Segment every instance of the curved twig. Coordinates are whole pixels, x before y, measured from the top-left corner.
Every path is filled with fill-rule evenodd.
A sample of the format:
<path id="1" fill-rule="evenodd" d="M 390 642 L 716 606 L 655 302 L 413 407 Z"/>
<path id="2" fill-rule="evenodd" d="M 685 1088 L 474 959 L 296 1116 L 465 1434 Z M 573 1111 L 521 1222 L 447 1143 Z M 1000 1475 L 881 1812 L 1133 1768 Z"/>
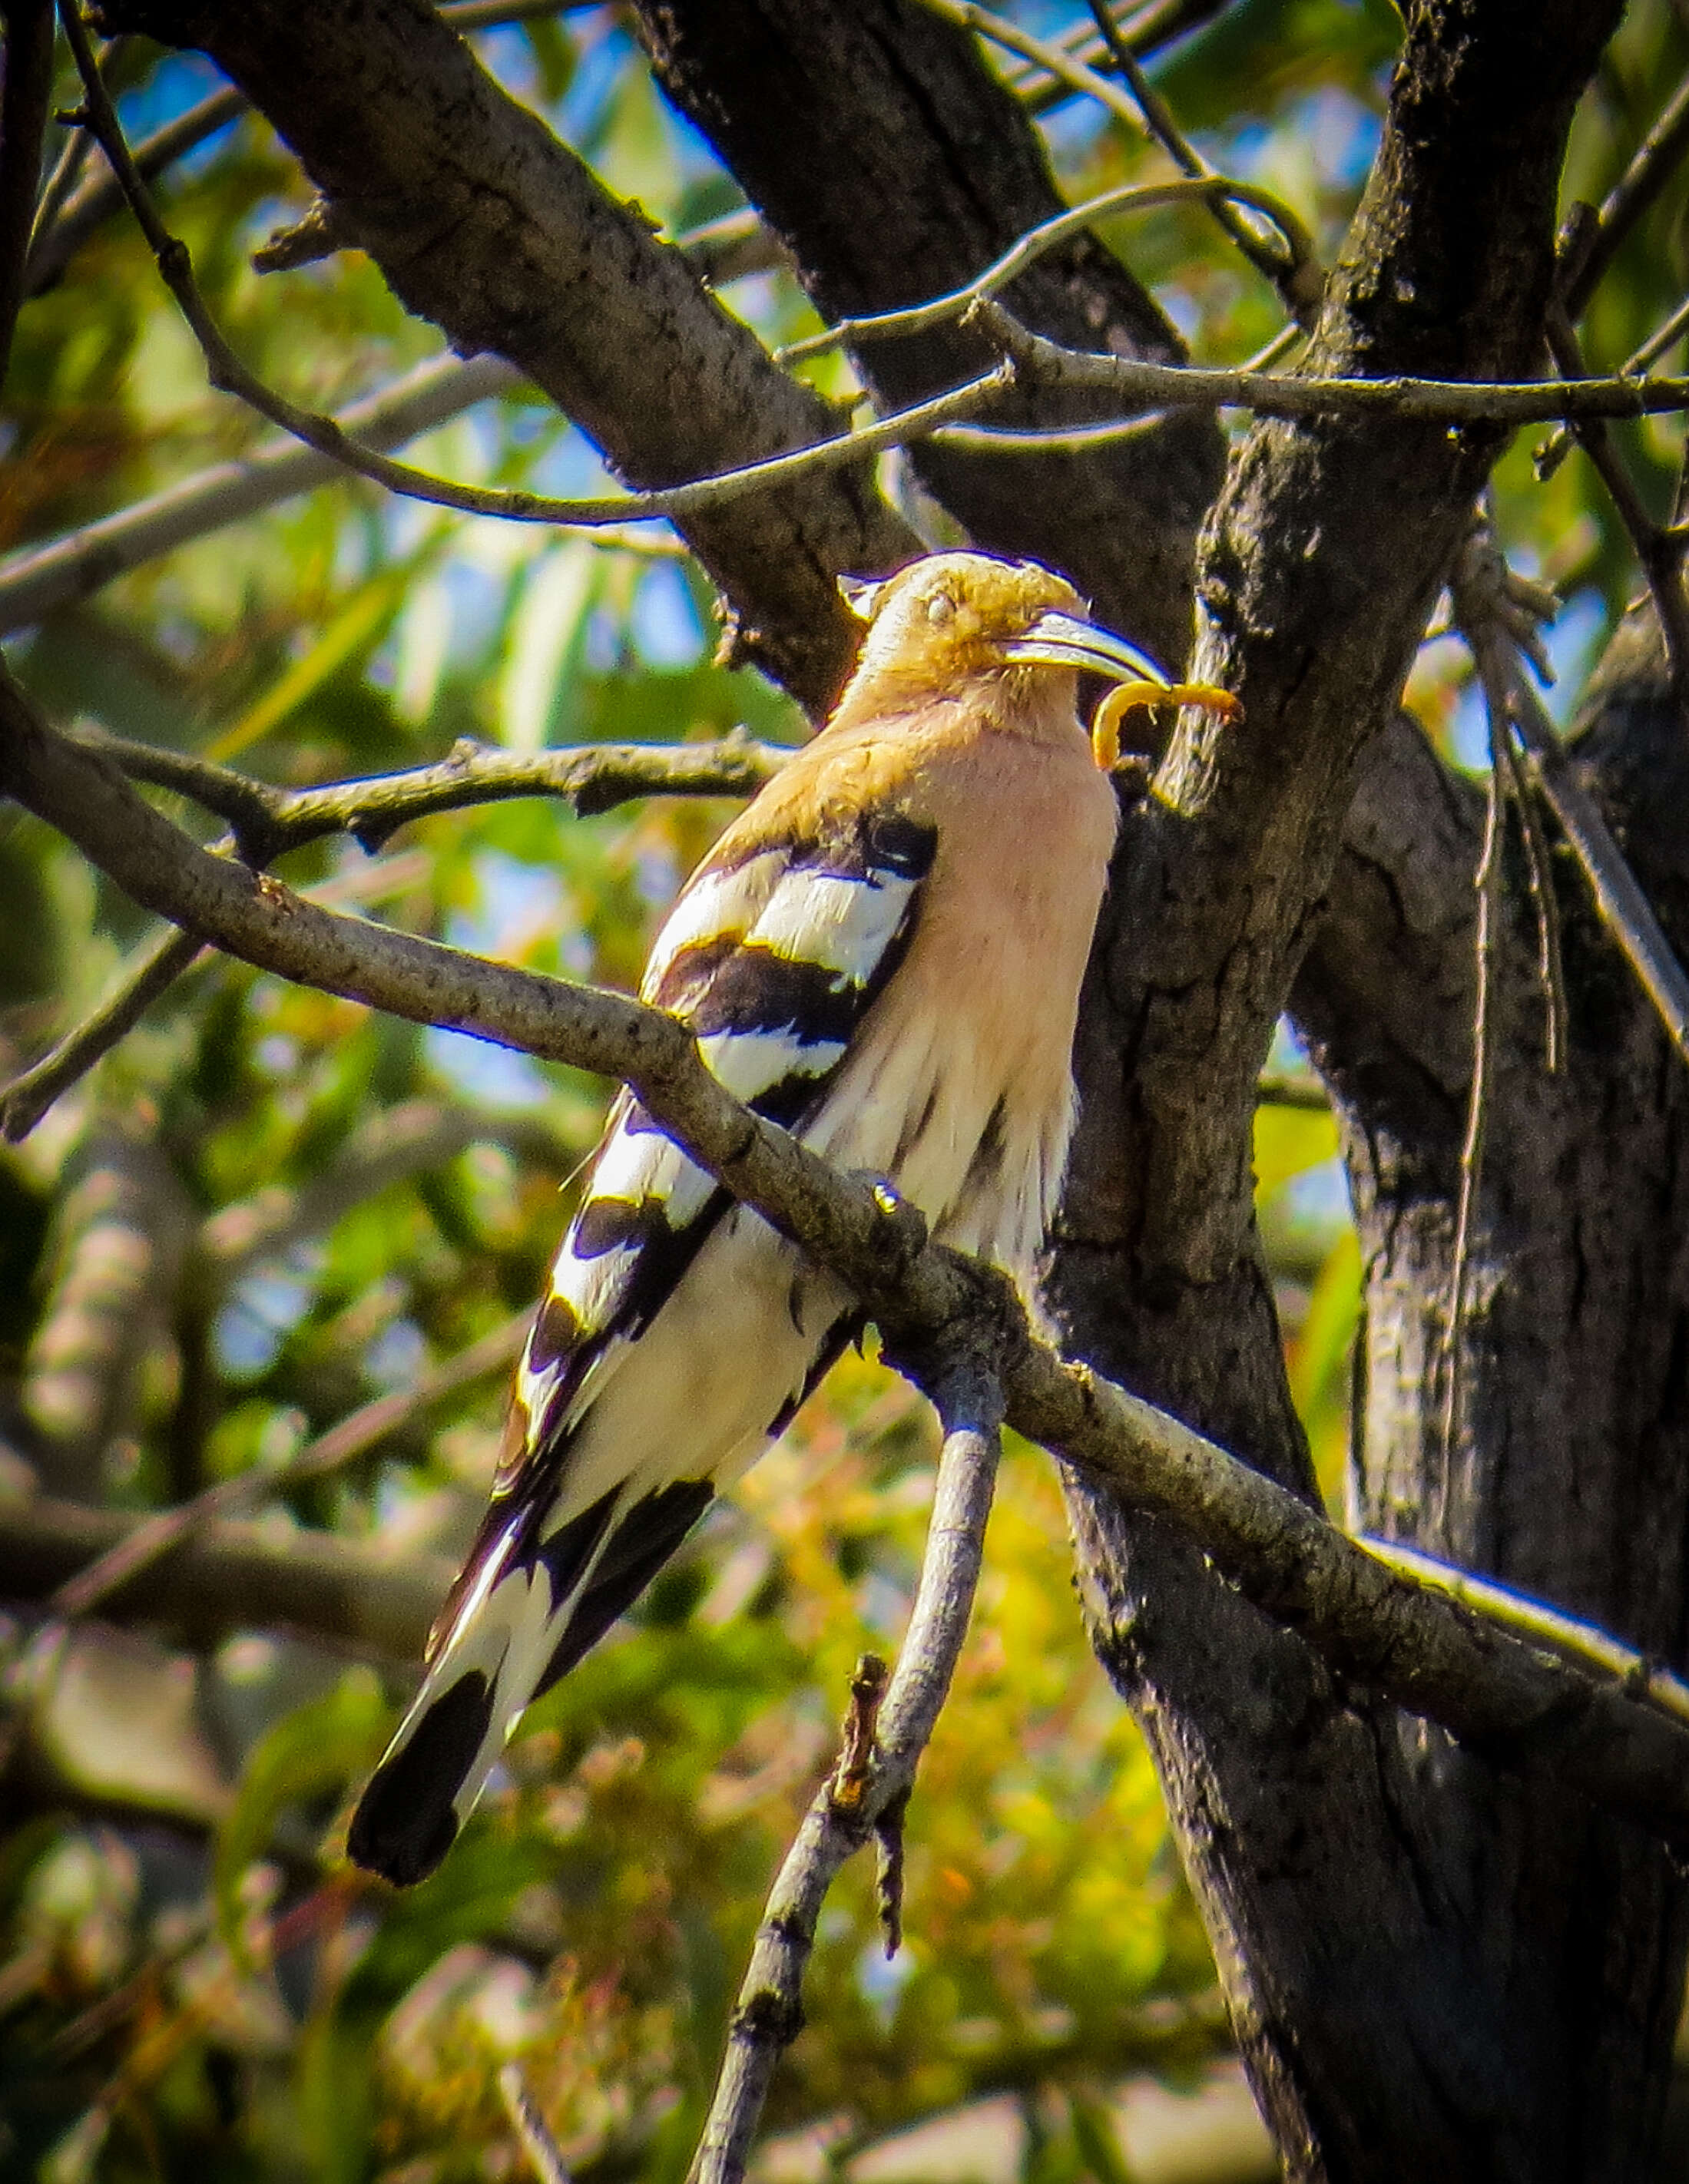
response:
<path id="1" fill-rule="evenodd" d="M 945 1434 L 926 1550 L 905 1641 L 874 1724 L 855 1697 L 840 1764 L 817 1792 L 772 1888 L 735 2008 L 716 2091 L 688 2184 L 741 2184 L 773 2069 L 802 2025 L 801 1985 L 822 1904 L 839 1869 L 889 1818 L 895 1827 L 950 1685 L 971 1615 L 998 1464 L 1002 1408 L 1001 1390 L 976 1359 L 966 1357 L 939 1368 L 931 1390 Z M 866 1759 L 850 1748 L 865 1742 L 871 1747 Z"/>

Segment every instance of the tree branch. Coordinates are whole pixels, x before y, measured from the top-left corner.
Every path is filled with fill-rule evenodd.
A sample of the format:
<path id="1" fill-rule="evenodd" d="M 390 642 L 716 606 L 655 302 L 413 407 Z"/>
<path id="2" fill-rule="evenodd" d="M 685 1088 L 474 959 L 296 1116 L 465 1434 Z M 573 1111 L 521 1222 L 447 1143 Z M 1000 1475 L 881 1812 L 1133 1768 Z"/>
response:
<path id="1" fill-rule="evenodd" d="M 776 368 L 752 332 L 719 303 L 679 252 L 655 239 L 642 213 L 612 198 L 583 162 L 493 81 L 449 24 L 392 0 L 259 0 L 235 10 L 189 0 L 110 0 L 107 17 L 167 42 L 203 48 L 279 130 L 332 210 L 337 231 L 375 257 L 403 304 L 441 325 L 458 350 L 503 355 L 572 416 L 636 489 L 727 471 L 833 435 L 832 405 Z M 878 572 L 911 557 L 919 541 L 877 494 L 856 449 L 839 474 L 768 482 L 729 508 L 699 509 L 683 520 L 687 537 L 739 616 L 739 648 L 814 709 L 828 700 L 847 662 L 855 632 L 833 581 L 840 571 Z"/>
<path id="2" fill-rule="evenodd" d="M 928 1539 L 904 1644 L 875 1723 L 860 1713 L 856 1696 L 839 1766 L 817 1791 L 771 1891 L 735 2008 L 716 2092 L 690 2173 L 689 2184 L 742 2184 L 773 2068 L 802 2026 L 801 1986 L 822 1908 L 838 1870 L 889 1819 L 896 1828 L 951 1683 L 972 1614 L 1000 1455 L 1002 1396 L 989 1371 L 964 1353 L 958 1362 L 939 1364 L 929 1384 L 944 1434 Z"/>
<path id="3" fill-rule="evenodd" d="M 967 315 L 1019 366 L 1025 383 L 1112 392 L 1123 405 L 1246 409 L 1261 417 L 1299 420 L 1370 418 L 1470 426 L 1509 426 L 1564 419 L 1631 418 L 1689 410 L 1689 376 L 1587 378 L 1508 382 L 1446 380 L 1397 374 L 1374 378 L 1314 373 L 1299 377 L 1249 369 L 1159 365 L 1063 348 L 1029 332 L 993 300 L 973 303 Z"/>
<path id="4" fill-rule="evenodd" d="M 335 833 L 351 832 L 372 853 L 405 823 L 431 814 L 505 799 L 536 795 L 564 797 L 580 816 L 599 813 L 643 794 L 739 795 L 754 793 L 774 772 L 784 754 L 734 734 L 710 745 L 599 745 L 516 757 L 464 741 L 440 764 L 397 775 L 299 791 L 281 789 L 203 760 L 109 737 L 89 738 L 134 777 L 186 794 L 231 822 L 235 833 L 218 853 L 240 847 L 244 862 L 258 870 L 287 850 Z M 104 1003 L 33 1065 L 0 1089 L 0 1137 L 16 1143 L 26 1137 L 61 1095 L 87 1072 L 197 959 L 201 950 L 192 936 L 177 932 L 143 944 Z"/>
<path id="5" fill-rule="evenodd" d="M 47 117 L 53 77 L 53 32 L 51 0 L 7 0 L 0 13 L 4 31 L 3 59 L 0 61 L 0 387 L 6 380 L 16 318 L 24 296 L 25 265 L 37 203 Z"/>
<path id="6" fill-rule="evenodd" d="M 1174 1518 L 1229 1579 L 1271 1617 L 1305 1633 L 1338 1671 L 1356 1675 L 1508 1765 L 1551 1767 L 1560 1781 L 1672 1840 L 1689 1842 L 1689 1747 L 1679 1725 L 1619 1687 L 1597 1685 L 1393 1573 L 1327 1524 L 1315 1508 L 1177 1420 L 1043 1346 L 1003 1278 L 926 1240 L 920 1216 L 880 1186 L 838 1175 L 799 1142 L 740 1106 L 705 1067 L 694 1042 L 678 1021 L 620 997 L 478 959 L 308 903 L 282 885 L 201 850 L 141 800 L 109 758 L 51 732 L 8 677 L 0 684 L 0 785 L 69 838 L 134 898 L 257 966 L 417 1022 L 435 1022 L 621 1079 L 685 1150 L 731 1190 L 850 1285 L 882 1329 L 890 1354 L 917 1381 L 958 1351 L 989 1357 L 1006 1392 L 1007 1422 L 1107 1485 L 1129 1507 Z"/>

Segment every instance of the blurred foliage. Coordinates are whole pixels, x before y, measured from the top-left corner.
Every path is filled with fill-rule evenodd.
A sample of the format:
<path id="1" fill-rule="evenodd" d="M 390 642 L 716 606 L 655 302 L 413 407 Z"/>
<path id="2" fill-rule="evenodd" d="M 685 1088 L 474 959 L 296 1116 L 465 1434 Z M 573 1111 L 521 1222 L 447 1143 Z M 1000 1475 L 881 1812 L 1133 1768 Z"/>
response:
<path id="1" fill-rule="evenodd" d="M 771 1871 L 830 1754 L 851 1662 L 862 1646 L 895 1647 L 918 1561 L 931 1484 L 931 1426 L 900 1383 L 853 1357 L 620 1630 L 531 1714 L 496 1789 L 436 1880 L 403 1898 L 361 1886 L 333 1856 L 346 1797 L 379 1743 L 406 1677 L 293 1632 L 242 1633 L 197 1660 L 173 1633 L 100 1681 L 98 1646 L 65 1655 L 25 1619 L 7 1625 L 11 1820 L 0 1844 L 0 2171 L 5 2177 L 452 2180 L 520 2172 L 494 2078 L 516 2058 L 582 2177 L 682 2176 Z M 494 1329 L 533 1295 L 605 1099 L 601 1085 L 219 964 L 197 969 L 0 1169 L 0 1477 L 152 1508 L 264 1463 Z M 773 2125 L 824 2124 L 834 2154 L 899 2123 L 993 2090 L 1023 2100 L 1039 2184 L 1123 2173 L 1098 2101 L 1134 2069 L 1192 2079 L 1222 2042 L 1208 1962 L 1142 1744 L 1085 1648 L 1051 1467 L 1011 1450 L 975 1630 L 911 1813 L 906 1942 L 888 1964 L 861 1861 L 829 1903 L 808 1987 L 808 2026 L 777 2081 Z M 299 783 L 427 760 L 465 733 L 506 744 L 803 733 L 777 693 L 710 664 L 712 599 L 692 566 L 399 504 L 348 481 L 181 547 L 22 636 L 15 663 L 54 713 Z M 254 443 L 256 421 L 213 394 L 137 233 L 114 220 L 23 315 L 5 404 L 0 554 L 74 529 Z M 297 855 L 287 876 L 402 925 L 549 970 L 631 985 L 655 922 L 726 808 L 658 804 L 581 823 L 539 802 L 436 818 L 373 858 L 337 843 Z M 1374 147 L 1398 22 L 1385 0 L 1240 0 L 1157 65 L 1164 90 L 1212 159 L 1291 197 L 1334 256 Z M 293 395 L 326 406 L 392 380 L 438 347 L 359 256 L 260 278 L 249 253 L 309 198 L 287 154 L 248 117 L 170 170 L 162 194 L 220 317 L 250 362 Z M 481 36 L 486 64 L 672 234 L 734 206 L 733 186 L 661 103 L 612 10 L 580 9 Z M 1333 1505 L 1340 1502 L 1360 1271 L 1329 1117 L 1270 1106 L 1257 1128 L 1260 1206 L 1296 1390 Z M 33 820 L 0 817 L 0 1072 L 23 1065 L 109 989 L 147 922 Z M 494 1465 L 499 1394 L 483 1384 L 399 1425 L 376 1451 L 270 1512 L 272 1526 L 331 1528 L 399 1557 L 462 1548 Z M 1524 437 L 1498 474 L 1506 543 L 1567 599 L 1555 655 L 1573 683 L 1636 579 L 1623 536 L 1579 456 L 1538 485 Z M 1203 357 L 1246 357 L 1278 330 L 1274 297 L 1188 208 L 1109 226 Z M 1568 192 L 1599 200 L 1689 63 L 1689 41 L 1666 0 L 1639 0 L 1575 125 Z M 36 1733 L 74 1657 L 85 1695 L 164 1678 L 187 1752 L 169 1812 Z M 603 476 L 583 438 L 534 398 L 488 403 L 417 444 L 412 459 L 454 476 L 579 493 Z M 1682 190 L 1670 189 L 1629 240 L 1586 322 L 1591 363 L 1612 368 L 1672 309 L 1686 280 Z M 1071 100 L 1045 126 L 1072 197 L 1157 170 L 1141 142 Z M 212 87 L 204 64 L 131 40 L 118 64 L 125 122 L 139 136 Z M 1409 696 L 1452 757 L 1479 760 L 1464 656 L 1447 641 L 1426 647 Z M 778 274 L 733 283 L 728 302 L 772 342 L 815 323 Z M 1620 434 L 1651 499 L 1668 493 L 1681 426 L 1657 419 Z M 368 1189 L 373 1133 L 397 1117 L 432 1150 Z M 215 1240 L 258 1216 L 282 1223 L 280 1246 L 230 1255 Z M 76 1373 L 96 1377 L 97 1444 L 75 1446 Z M 1027 0 L 1023 20 L 1053 34 L 1079 11 Z M 127 1299 L 102 1351 L 98 1300 Z"/>

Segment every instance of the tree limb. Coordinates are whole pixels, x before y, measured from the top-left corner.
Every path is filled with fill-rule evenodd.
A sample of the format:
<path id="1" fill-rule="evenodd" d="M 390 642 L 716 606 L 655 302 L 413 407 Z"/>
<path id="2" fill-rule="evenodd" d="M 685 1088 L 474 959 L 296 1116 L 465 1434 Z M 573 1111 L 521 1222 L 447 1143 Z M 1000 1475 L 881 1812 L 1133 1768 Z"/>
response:
<path id="1" fill-rule="evenodd" d="M 622 997 L 484 961 L 310 905 L 281 885 L 200 850 L 140 799 L 109 758 L 52 733 L 8 677 L 0 685 L 0 783 L 147 906 L 177 918 L 245 961 L 414 1021 L 436 1022 L 620 1078 L 700 1165 L 852 1286 L 882 1329 L 890 1356 L 922 1384 L 960 1347 L 989 1357 L 1005 1389 L 1007 1422 L 1106 1484 L 1126 1507 L 1174 1518 L 1224 1573 L 1269 1616 L 1305 1633 L 1330 1663 L 1511 1766 L 1551 1766 L 1560 1780 L 1673 1840 L 1689 1840 L 1689 1739 L 1677 1724 L 1616 1685 L 1600 1686 L 1383 1567 L 1302 1500 L 1164 1412 L 1043 1346 L 1003 1278 L 926 1240 L 920 1216 L 879 1187 L 837 1174 L 800 1143 L 740 1106 L 705 1067 L 680 1022 Z"/>
<path id="2" fill-rule="evenodd" d="M 576 421 L 633 488 L 664 486 L 776 455 L 832 433 L 831 405 L 776 368 L 750 331 L 721 305 L 677 251 L 655 240 L 642 214 L 611 198 L 580 160 L 493 81 L 449 24 L 396 0 L 259 0 L 235 10 L 192 0 L 109 0 L 108 20 L 207 52 L 290 143 L 347 237 L 371 253 L 406 306 L 440 325 L 460 351 L 489 350 L 513 363 Z M 839 571 L 878 572 L 909 558 L 919 544 L 859 468 L 758 491 L 734 506 L 685 518 L 686 535 L 739 616 L 739 647 L 812 708 L 824 705 L 840 679 L 852 644 L 852 621 L 833 586 Z"/>
<path id="3" fill-rule="evenodd" d="M 948 1693 L 970 1621 L 998 1466 L 1002 1403 L 989 1368 L 965 1353 L 936 1366 L 928 1384 L 944 1433 L 927 1543 L 905 1641 L 875 1721 L 859 1714 L 855 1697 L 839 1766 L 817 1791 L 773 1883 L 734 2009 L 716 2092 L 690 2173 L 689 2184 L 742 2184 L 773 2068 L 802 2026 L 801 1985 L 824 1900 L 839 1870 L 895 1810 L 895 1826 Z"/>

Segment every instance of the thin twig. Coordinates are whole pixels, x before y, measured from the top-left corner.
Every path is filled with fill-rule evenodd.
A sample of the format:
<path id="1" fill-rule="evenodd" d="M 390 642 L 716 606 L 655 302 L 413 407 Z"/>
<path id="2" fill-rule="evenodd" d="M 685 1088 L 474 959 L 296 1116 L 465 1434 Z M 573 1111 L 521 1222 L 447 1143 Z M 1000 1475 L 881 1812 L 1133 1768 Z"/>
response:
<path id="1" fill-rule="evenodd" d="M 747 1109 L 710 1072 L 691 1034 L 677 1019 L 626 998 L 462 953 L 371 920 L 341 916 L 203 850 L 144 800 L 109 758 L 53 731 L 0 671 L 0 788 L 56 827 L 135 900 L 259 967 L 412 1021 L 439 1024 L 620 1079 L 687 1155 L 851 1290 L 883 1331 L 888 1358 L 918 1384 L 934 1381 L 934 1354 L 977 1345 L 1001 1381 L 1013 1427 L 1103 1481 L 1129 1507 L 1179 1523 L 1224 1575 L 1270 1617 L 1305 1634 L 1339 1674 L 1354 1677 L 1516 1770 L 1537 1767 L 1672 1841 L 1689 1844 L 1689 1733 L 1629 1687 L 1594 1681 L 1388 1568 L 1330 1525 L 1320 1511 L 1185 1425 L 1084 1366 L 1066 1362 L 1036 1334 L 1006 1279 L 928 1240 L 919 1212 L 866 1178 L 840 1174 L 798 1139 Z M 893 1742 L 889 1708 L 881 1741 Z"/>
<path id="2" fill-rule="evenodd" d="M 1231 199 L 1260 207 L 1274 222 L 1294 218 L 1270 194 L 1251 185 L 1208 171 L 1199 178 L 1118 186 L 1046 220 L 1021 237 L 972 281 L 943 296 L 916 306 L 843 320 L 776 351 L 777 361 L 788 364 L 838 347 L 914 336 L 962 318 L 973 304 L 996 295 L 1054 248 L 1111 214 L 1177 203 Z M 1294 249 L 1302 237 L 1299 222 L 1285 236 L 1287 248 Z"/>
<path id="3" fill-rule="evenodd" d="M 513 1363 L 525 1340 L 532 1314 L 524 1311 L 419 1379 L 414 1387 L 376 1398 L 341 1420 L 284 1462 L 272 1468 L 258 1466 L 205 1490 L 190 1501 L 145 1518 L 119 1543 L 58 1588 L 51 1603 L 53 1613 L 69 1619 L 88 1615 L 137 1574 L 213 1524 L 241 1517 L 298 1485 L 326 1477 L 371 1449 L 445 1398 Z"/>
<path id="4" fill-rule="evenodd" d="M 1502 382 L 1447 381 L 1397 376 L 1378 379 L 1282 376 L 1250 368 L 1167 365 L 1065 348 L 1033 332 L 989 298 L 970 305 L 965 320 L 989 334 L 1020 367 L 1022 385 L 1095 388 L 1118 395 L 1123 407 L 1239 408 L 1289 420 L 1324 416 L 1391 417 L 1450 425 L 1520 424 L 1590 417 L 1633 417 L 1689 410 L 1689 377 L 1601 378 Z"/>
<path id="5" fill-rule="evenodd" d="M 111 755 L 130 777 L 186 796 L 230 825 L 244 861 L 257 866 L 331 835 L 349 833 L 372 853 L 405 825 L 433 814 L 532 796 L 566 800 L 578 816 L 594 816 L 647 795 L 739 796 L 753 794 L 772 778 L 790 754 L 739 732 L 706 744 L 588 744 L 519 755 L 461 738 L 442 761 L 393 773 L 294 789 L 280 788 L 194 755 L 102 734 L 84 738 L 90 746 Z"/>
<path id="6" fill-rule="evenodd" d="M 801 1986 L 820 1912 L 834 1876 L 850 1856 L 866 1844 L 894 1801 L 906 1798 L 949 1691 L 972 1611 L 999 1457 L 1001 1395 L 990 1376 L 970 1362 L 944 1371 L 934 1390 L 945 1434 L 927 1545 L 908 1630 L 878 1717 L 878 1735 L 870 1765 L 860 1752 L 862 1702 L 854 1679 L 851 1714 L 839 1768 L 817 1793 L 772 1889 L 738 2000 L 711 2108 L 690 2174 L 689 2184 L 741 2184 L 773 2068 L 802 2025 Z"/>
<path id="7" fill-rule="evenodd" d="M 1236 213 L 1234 201 L 1217 200 L 1212 208 L 1214 219 L 1255 268 L 1276 285 L 1299 326 L 1310 329 L 1317 315 L 1325 280 L 1307 228 L 1299 222 L 1296 236 L 1285 235 L 1287 253 L 1278 250 Z M 1217 172 L 1182 133 L 1168 103 L 1150 80 L 1104 0 L 1088 0 L 1090 12 L 1112 59 L 1128 85 L 1149 132 L 1185 176 L 1211 179 Z"/>
<path id="8" fill-rule="evenodd" d="M 1659 194 L 1689 144 L 1689 79 L 1686 79 L 1646 136 L 1621 176 L 1604 200 L 1596 220 L 1574 243 L 1572 259 L 1564 269 L 1562 287 L 1568 311 L 1575 320 L 1580 315 L 1627 235 Z"/>
<path id="9" fill-rule="evenodd" d="M 1589 419 L 1574 426 L 1573 431 L 1602 480 L 1630 537 L 1653 595 L 1670 667 L 1674 688 L 1681 698 L 1689 692 L 1689 600 L 1683 584 L 1684 544 L 1649 514 L 1603 421 Z M 1550 304 L 1547 322 L 1549 344 L 1557 368 L 1571 376 L 1586 369 L 1580 343 L 1564 304 Z"/>
<path id="10" fill-rule="evenodd" d="M 197 937 L 171 928 L 142 943 L 130 958 L 110 994 L 93 1013 L 62 1038 L 47 1053 L 0 1089 L 0 1138 L 14 1145 L 27 1137 L 58 1100 L 76 1084 L 137 1023 L 148 1007 L 192 967 L 204 951 Z"/>
<path id="11" fill-rule="evenodd" d="M 91 126 L 122 184 L 126 200 L 153 252 L 159 271 L 200 347 L 211 385 L 242 400 L 274 424 L 353 471 L 402 496 L 432 504 L 511 521 L 583 527 L 696 513 L 797 478 L 850 465 L 925 436 L 939 426 L 976 414 L 1008 390 L 1015 376 L 1011 359 L 961 386 L 820 442 L 680 486 L 608 498 L 566 500 L 516 490 L 454 484 L 393 460 L 347 437 L 332 417 L 298 407 L 249 371 L 223 334 L 198 288 L 187 247 L 170 233 L 130 153 L 72 0 L 60 0 L 61 16 L 84 82 Z"/>
<path id="12" fill-rule="evenodd" d="M 528 2092 L 519 2065 L 511 2061 L 499 2072 L 498 2086 L 506 2113 L 541 2184 L 571 2184 L 571 2174 L 538 2106 Z"/>
<path id="13" fill-rule="evenodd" d="M 1151 57 L 1157 50 L 1210 20 L 1221 10 L 1226 0 L 1152 0 L 1136 8 L 1117 7 L 1116 12 L 1130 48 L 1140 59 Z M 1075 86 L 1051 74 L 1036 62 L 1014 58 L 1004 67 L 1004 79 L 1030 114 L 1038 114 L 1079 93 Z M 1112 65 L 1112 56 L 1093 25 L 1079 23 L 1056 40 L 1062 51 L 1105 74 Z"/>
<path id="14" fill-rule="evenodd" d="M 1134 132 L 1147 132 L 1154 141 L 1167 142 L 1146 108 L 1059 44 L 1039 37 L 972 0 L 921 0 L 921 3 L 939 16 L 1040 65 L 1077 91 L 1090 96 Z M 1314 262 L 1312 239 L 1300 217 L 1279 200 L 1263 207 L 1286 242 L 1285 254 L 1276 254 L 1246 226 L 1222 211 L 1218 198 L 1212 201 L 1215 216 L 1251 264 L 1274 283 L 1299 317 L 1308 294 L 1323 288 L 1323 275 L 1315 265 L 1311 277 L 1303 270 Z M 1156 100 L 1157 114 L 1185 153 L 1171 153 L 1187 175 L 1205 176 L 1212 173 L 1183 139 L 1162 103 Z M 1130 61 L 1134 93 L 1143 77 L 1125 48 Z"/>
<path id="15" fill-rule="evenodd" d="M 1491 763 L 1482 849 L 1474 881 L 1477 905 L 1471 1074 L 1466 1123 L 1459 1166 L 1459 1186 L 1445 1343 L 1446 1385 L 1441 1432 L 1441 1516 L 1445 1527 L 1450 1524 L 1454 1457 L 1459 1429 L 1463 1371 L 1462 1340 L 1464 1333 L 1472 1227 L 1481 1176 L 1494 1034 L 1494 990 L 1502 907 L 1502 860 L 1504 825 L 1502 744 L 1508 733 L 1504 699 L 1490 715 Z"/>
<path id="16" fill-rule="evenodd" d="M 735 733 L 709 745 L 593 745 L 518 757 L 463 741 L 439 764 L 392 776 L 293 791 L 274 788 L 205 760 L 112 738 L 89 738 L 114 756 L 131 776 L 187 794 L 231 824 L 237 832 L 220 849 L 230 853 L 240 844 L 246 863 L 259 869 L 287 850 L 336 833 L 348 832 L 373 850 L 410 821 L 446 811 L 527 796 L 562 797 L 585 816 L 646 794 L 733 796 L 752 794 L 772 776 L 786 754 Z M 95 1066 L 201 954 L 200 944 L 188 934 L 175 932 L 142 944 L 98 1010 L 0 1091 L 0 1137 L 15 1144 L 29 1134 L 56 1101 Z"/>

